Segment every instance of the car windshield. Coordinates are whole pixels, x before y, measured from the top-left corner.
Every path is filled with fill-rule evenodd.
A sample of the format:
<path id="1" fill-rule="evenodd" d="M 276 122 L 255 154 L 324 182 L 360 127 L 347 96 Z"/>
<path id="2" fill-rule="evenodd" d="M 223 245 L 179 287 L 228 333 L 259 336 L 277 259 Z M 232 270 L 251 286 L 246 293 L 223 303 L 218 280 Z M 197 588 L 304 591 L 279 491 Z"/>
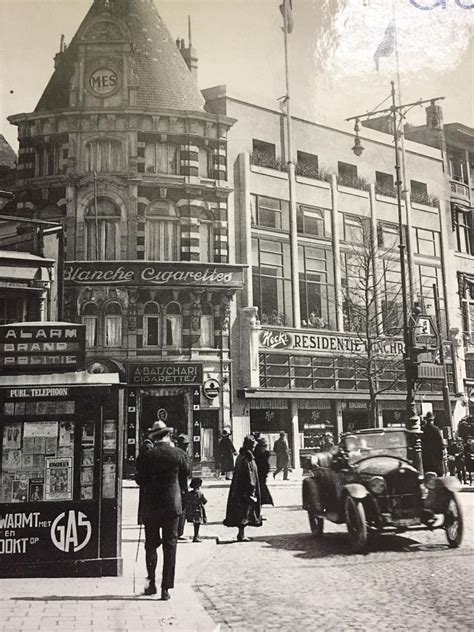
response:
<path id="1" fill-rule="evenodd" d="M 408 459 L 408 446 L 407 435 L 403 430 L 399 432 L 380 432 L 345 435 L 341 440 L 341 445 L 349 455 L 349 461 L 354 462 L 368 456 L 373 456 L 381 454 Z"/>

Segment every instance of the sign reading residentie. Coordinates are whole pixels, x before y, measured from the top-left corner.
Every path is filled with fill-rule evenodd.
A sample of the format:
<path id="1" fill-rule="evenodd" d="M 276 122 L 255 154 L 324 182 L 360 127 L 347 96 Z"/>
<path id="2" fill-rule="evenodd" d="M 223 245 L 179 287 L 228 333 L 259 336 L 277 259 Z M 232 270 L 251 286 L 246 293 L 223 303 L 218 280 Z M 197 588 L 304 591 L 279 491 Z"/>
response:
<path id="1" fill-rule="evenodd" d="M 243 286 L 242 272 L 243 266 L 224 264 L 204 264 L 192 262 L 102 262 L 67 262 L 64 271 L 64 280 L 66 285 L 107 285 L 111 284 L 124 286 L 145 285 L 157 287 L 164 286 L 201 286 L 227 288 L 239 288 Z"/>

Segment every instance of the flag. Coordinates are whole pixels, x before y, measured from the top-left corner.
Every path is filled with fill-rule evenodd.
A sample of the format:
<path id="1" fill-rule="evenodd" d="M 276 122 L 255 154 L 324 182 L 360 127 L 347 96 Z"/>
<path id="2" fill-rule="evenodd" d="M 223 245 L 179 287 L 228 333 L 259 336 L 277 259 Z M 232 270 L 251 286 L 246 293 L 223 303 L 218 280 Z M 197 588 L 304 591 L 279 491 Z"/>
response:
<path id="1" fill-rule="evenodd" d="M 394 52 L 395 48 L 395 22 L 392 20 L 386 29 L 384 36 L 377 48 L 374 55 L 376 70 L 379 71 L 379 61 L 380 57 L 388 57 Z"/>
<path id="2" fill-rule="evenodd" d="M 292 7 L 292 0 L 284 0 L 279 7 L 282 15 L 285 20 L 285 13 L 286 15 L 286 31 L 289 35 L 292 33 L 294 24 L 293 20 Z"/>

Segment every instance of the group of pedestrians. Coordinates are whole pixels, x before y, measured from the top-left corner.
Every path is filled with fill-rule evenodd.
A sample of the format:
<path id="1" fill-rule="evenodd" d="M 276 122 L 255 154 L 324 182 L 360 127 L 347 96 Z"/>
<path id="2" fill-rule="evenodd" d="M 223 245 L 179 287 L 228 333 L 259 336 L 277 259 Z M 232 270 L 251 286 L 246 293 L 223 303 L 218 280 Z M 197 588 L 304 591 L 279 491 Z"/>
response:
<path id="1" fill-rule="evenodd" d="M 469 484 L 472 484 L 472 458 L 470 440 L 471 435 L 469 427 L 469 421 L 460 422 L 457 434 L 457 436 L 449 440 L 447 447 L 447 463 L 448 473 L 453 476 L 457 476 L 461 483 L 466 484 L 469 477 Z M 445 472 L 444 461 L 444 443 L 441 431 L 435 423 L 435 415 L 429 411 L 425 417 L 422 439 L 422 446 L 423 468 L 425 472 L 429 471 L 434 472 L 439 476 L 443 476 Z"/>

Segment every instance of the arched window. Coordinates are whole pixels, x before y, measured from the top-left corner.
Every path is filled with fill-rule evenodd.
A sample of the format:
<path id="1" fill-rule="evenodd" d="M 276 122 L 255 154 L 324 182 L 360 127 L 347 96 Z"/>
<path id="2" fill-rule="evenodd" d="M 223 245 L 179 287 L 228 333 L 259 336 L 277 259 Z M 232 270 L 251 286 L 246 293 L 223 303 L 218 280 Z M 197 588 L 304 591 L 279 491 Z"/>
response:
<path id="1" fill-rule="evenodd" d="M 166 311 L 165 328 L 165 346 L 169 347 L 178 348 L 182 346 L 182 321 L 181 308 L 179 304 L 175 302 L 172 302 L 167 305 Z"/>
<path id="2" fill-rule="evenodd" d="M 199 236 L 200 240 L 199 247 L 200 247 L 199 254 L 201 262 L 212 262 L 214 253 L 214 239 L 213 222 L 210 214 L 206 212 L 202 212 L 199 219 Z"/>
<path id="3" fill-rule="evenodd" d="M 178 146 L 173 144 L 156 142 L 147 142 L 145 145 L 145 173 L 168 174 L 178 174 L 179 154 Z"/>
<path id="4" fill-rule="evenodd" d="M 88 207 L 86 214 L 86 257 L 88 261 L 101 260 L 116 260 L 120 258 L 120 224 L 121 216 L 120 209 L 110 200 L 106 198 L 98 198 L 97 203 L 93 199 Z"/>
<path id="5" fill-rule="evenodd" d="M 98 310 L 97 306 L 93 303 L 87 303 L 83 306 L 82 313 L 82 322 L 85 326 L 85 330 L 86 344 L 87 347 L 97 347 L 98 326 Z"/>
<path id="6" fill-rule="evenodd" d="M 120 141 L 108 139 L 97 139 L 86 143 L 86 171 L 108 172 L 121 171 L 123 162 L 122 157 L 122 144 Z"/>
<path id="7" fill-rule="evenodd" d="M 201 347 L 208 348 L 214 348 L 214 317 L 213 313 L 212 306 L 208 304 L 202 305 L 201 322 L 201 337 L 200 341 Z"/>
<path id="8" fill-rule="evenodd" d="M 171 203 L 165 200 L 160 200 L 153 203 L 147 208 L 146 213 L 145 250 L 145 259 L 149 261 L 175 261 L 179 260 L 180 250 L 180 226 L 179 219 L 174 208 Z"/>
<path id="9" fill-rule="evenodd" d="M 122 312 L 120 304 L 116 302 L 109 302 L 104 309 L 104 344 L 108 347 L 120 347 L 122 344 Z"/>
<path id="10" fill-rule="evenodd" d="M 161 339 L 161 323 L 160 312 L 158 304 L 154 302 L 147 302 L 144 307 L 143 330 L 143 347 L 155 347 L 160 345 Z"/>
<path id="11" fill-rule="evenodd" d="M 212 153 L 204 147 L 199 147 L 199 176 L 206 178 L 210 176 L 212 169 L 211 163 L 212 157 Z"/>

